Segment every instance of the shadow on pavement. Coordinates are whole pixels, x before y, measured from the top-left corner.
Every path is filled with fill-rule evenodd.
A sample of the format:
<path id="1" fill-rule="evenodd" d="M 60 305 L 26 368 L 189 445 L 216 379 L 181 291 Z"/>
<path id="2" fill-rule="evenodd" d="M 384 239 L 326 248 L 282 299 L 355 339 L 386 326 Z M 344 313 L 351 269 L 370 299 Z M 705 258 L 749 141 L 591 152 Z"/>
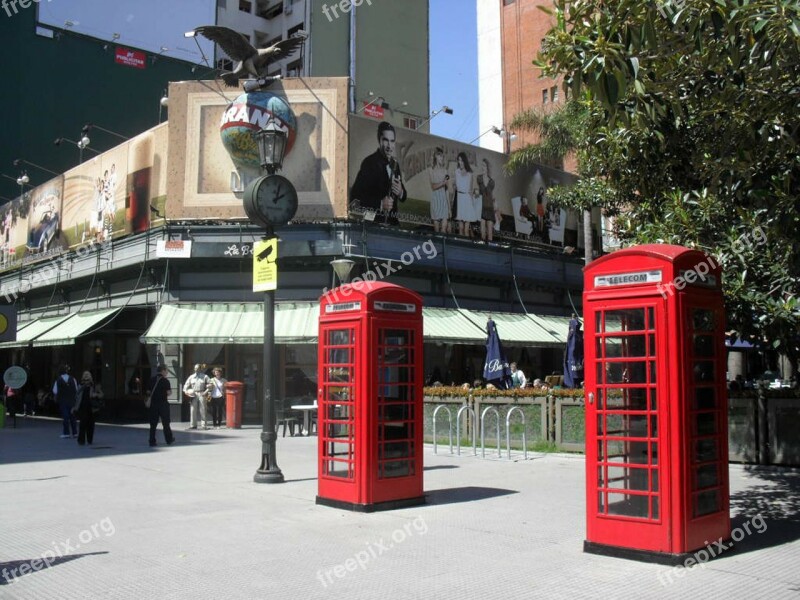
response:
<path id="1" fill-rule="evenodd" d="M 746 466 L 745 470 L 749 476 L 753 478 L 753 484 L 745 490 L 731 494 L 731 509 L 738 514 L 732 518 L 732 530 L 736 553 L 744 553 L 787 544 L 800 539 L 800 472 L 755 466 Z"/>
<path id="2" fill-rule="evenodd" d="M 425 493 L 428 505 L 435 505 L 450 504 L 477 501 L 507 495 L 519 493 L 518 491 L 498 488 L 477 487 L 473 486 L 465 486 L 467 487 L 450 488 L 430 491 Z"/>
<path id="3" fill-rule="evenodd" d="M 148 443 L 149 427 L 145 425 L 119 425 L 100 423 L 96 424 L 93 445 L 80 446 L 74 438 L 61 439 L 62 424 L 60 419 L 34 417 L 25 419 L 21 427 L 0 429 L 0 454 L 3 464 L 15 464 L 31 462 L 71 459 L 115 455 L 126 455 L 168 450 L 160 424 L 156 433 L 158 448 L 151 448 Z M 226 435 L 211 430 L 198 432 L 185 430 L 186 423 L 175 423 L 172 427 L 177 445 L 198 445 L 223 442 L 229 439 Z"/>
<path id="4" fill-rule="evenodd" d="M 454 469 L 461 468 L 457 465 L 438 465 L 436 466 L 426 466 L 422 469 L 425 471 L 428 471 L 446 469 Z"/>
<path id="5" fill-rule="evenodd" d="M 46 559 L 39 557 L 33 559 L 4 562 L 0 562 L 0 585 L 6 585 L 12 583 L 16 577 L 23 577 L 33 574 L 38 573 L 67 562 L 88 556 L 110 554 L 106 551 L 86 553 L 56 557 Z M 27 565 L 25 574 L 20 574 L 20 568 Z"/>

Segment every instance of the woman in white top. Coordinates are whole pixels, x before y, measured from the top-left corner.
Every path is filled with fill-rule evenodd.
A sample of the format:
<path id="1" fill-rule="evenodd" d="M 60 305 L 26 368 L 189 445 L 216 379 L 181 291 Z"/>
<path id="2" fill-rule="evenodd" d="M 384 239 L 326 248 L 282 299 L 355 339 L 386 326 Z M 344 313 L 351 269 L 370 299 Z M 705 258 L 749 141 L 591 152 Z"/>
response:
<path id="1" fill-rule="evenodd" d="M 429 170 L 431 188 L 432 192 L 430 208 L 431 218 L 435 232 L 447 233 L 448 221 L 450 215 L 450 209 L 448 199 L 449 174 L 447 174 L 444 162 L 444 150 L 440 147 L 436 147 L 431 166 Z"/>
<path id="2" fill-rule="evenodd" d="M 211 396 L 210 402 L 211 404 L 213 427 L 218 430 L 222 424 L 222 417 L 225 400 L 224 393 L 227 380 L 222 377 L 222 369 L 218 367 L 213 370 L 214 377 L 210 380 Z"/>
<path id="3" fill-rule="evenodd" d="M 457 166 L 455 176 L 457 208 L 456 218 L 459 224 L 459 235 L 469 235 L 471 232 L 470 223 L 477 220 L 474 213 L 473 193 L 474 187 L 473 174 L 466 155 L 464 152 L 460 152 L 457 157 Z"/>

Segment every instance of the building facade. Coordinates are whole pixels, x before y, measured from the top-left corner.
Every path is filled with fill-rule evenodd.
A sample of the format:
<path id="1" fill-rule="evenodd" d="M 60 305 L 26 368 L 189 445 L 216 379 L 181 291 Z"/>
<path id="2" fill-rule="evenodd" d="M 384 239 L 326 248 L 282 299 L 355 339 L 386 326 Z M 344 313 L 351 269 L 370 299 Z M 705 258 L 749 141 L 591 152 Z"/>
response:
<path id="1" fill-rule="evenodd" d="M 532 132 L 511 132 L 507 126 L 517 115 L 532 108 L 545 110 L 564 102 L 564 95 L 560 80 L 541 77 L 541 70 L 532 64 L 541 49 L 542 40 L 556 21 L 539 8 L 549 8 L 552 4 L 541 0 L 477 0 L 478 24 L 480 107 L 480 130 L 485 131 L 501 123 L 508 135 L 499 139 L 495 136 L 483 136 L 481 143 L 484 147 L 497 148 L 504 144 L 507 152 L 538 141 Z"/>
<path id="2" fill-rule="evenodd" d="M 205 82 L 181 82 L 170 85 L 170 119 L 18 197 L 3 213 L 6 240 L 0 277 L 0 298 L 15 306 L 19 323 L 13 339 L 0 343 L 5 364 L 28 364 L 36 386 L 46 391 L 61 363 L 92 371 L 107 393 L 109 410 L 120 416 L 136 415 L 154 366 L 167 363 L 174 388 L 179 387 L 195 363 L 224 367 L 228 378 L 245 382 L 245 419 L 257 420 L 260 416 L 263 339 L 263 294 L 252 292 L 253 245 L 265 232 L 246 221 L 239 192 L 231 189 L 232 175 L 242 168 L 226 150 L 219 129 L 232 123 L 255 130 L 263 120 L 256 97 L 241 97 L 239 90 L 222 97 Z M 293 109 L 294 142 L 282 170 L 299 191 L 300 209 L 291 224 L 279 228 L 276 335 L 279 351 L 279 396 L 288 406 L 313 398 L 316 388 L 316 325 L 319 298 L 334 286 L 332 259 L 352 259 L 354 277 L 389 281 L 420 292 L 425 302 L 425 379 L 460 384 L 481 376 L 484 357 L 485 325 L 493 317 L 511 355 L 537 377 L 560 369 L 568 315 L 581 298 L 581 261 L 562 251 L 563 243 L 536 241 L 514 229 L 514 200 L 532 193 L 541 177 L 564 178 L 568 175 L 541 167 L 534 173 L 503 177 L 504 155 L 409 130 L 396 130 L 397 160 L 407 195 L 394 223 L 381 223 L 373 211 L 353 199 L 353 191 L 366 157 L 375 152 L 381 120 L 349 113 L 349 80 L 345 78 L 286 79 L 269 92 L 286 99 Z M 431 228 L 430 160 L 439 147 L 447 158 L 444 168 L 455 178 L 456 156 L 463 157 L 497 182 L 492 187 L 501 219 L 493 243 Z M 548 237 L 557 235 L 556 215 L 548 214 Z M 175 397 L 176 417 L 182 407 Z"/>

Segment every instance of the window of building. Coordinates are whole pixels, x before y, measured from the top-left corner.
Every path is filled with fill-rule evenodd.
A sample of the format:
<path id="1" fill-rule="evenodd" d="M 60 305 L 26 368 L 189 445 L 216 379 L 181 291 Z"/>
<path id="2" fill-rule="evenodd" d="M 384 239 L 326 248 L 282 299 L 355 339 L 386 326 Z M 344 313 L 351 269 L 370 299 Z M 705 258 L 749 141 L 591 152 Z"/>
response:
<path id="1" fill-rule="evenodd" d="M 265 19 L 272 19 L 282 14 L 283 14 L 283 0 L 279 0 L 278 2 L 270 1 L 259 2 L 257 5 L 257 15 Z"/>
<path id="2" fill-rule="evenodd" d="M 403 120 L 403 126 L 409 129 L 416 130 L 418 126 L 418 121 L 416 118 L 410 117 L 404 117 Z"/>
<path id="3" fill-rule="evenodd" d="M 503 5 L 506 6 L 510 5 L 515 3 L 515 0 L 503 0 Z"/>
<path id="4" fill-rule="evenodd" d="M 247 0 L 239 0 L 239 10 L 243 12 L 245 12 L 249 14 L 252 13 L 252 2 L 251 2 Z"/>
<path id="5" fill-rule="evenodd" d="M 217 0 L 217 7 L 222 9 L 226 9 L 227 7 L 227 0 Z"/>
<path id="6" fill-rule="evenodd" d="M 268 33 L 256 32 L 256 41 L 258 46 L 264 48 L 269 47 L 276 44 L 282 40 L 282 36 L 280 35 L 267 39 Z"/>
<path id="7" fill-rule="evenodd" d="M 230 59 L 226 58 L 220 58 L 216 63 L 217 69 L 224 71 L 233 71 L 233 63 Z"/>
<path id="8" fill-rule="evenodd" d="M 558 86 L 553 86 L 550 91 L 550 98 L 551 102 L 556 103 L 559 99 L 559 93 Z"/>
<path id="9" fill-rule="evenodd" d="M 302 59 L 297 59 L 287 65 L 286 72 L 287 77 L 299 77 L 302 73 Z"/>
<path id="10" fill-rule="evenodd" d="M 304 29 L 304 23 L 301 23 L 291 28 L 287 31 L 287 39 L 293 37 L 293 35 Z"/>
<path id="11" fill-rule="evenodd" d="M 547 104 L 549 99 L 549 90 L 547 89 L 543 89 L 542 92 L 542 104 Z"/>

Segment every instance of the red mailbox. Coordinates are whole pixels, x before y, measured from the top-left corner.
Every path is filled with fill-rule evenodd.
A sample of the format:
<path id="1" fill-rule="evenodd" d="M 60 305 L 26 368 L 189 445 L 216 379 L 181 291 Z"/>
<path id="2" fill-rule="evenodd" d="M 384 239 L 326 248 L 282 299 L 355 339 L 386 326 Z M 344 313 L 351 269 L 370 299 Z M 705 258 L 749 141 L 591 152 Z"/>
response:
<path id="1" fill-rule="evenodd" d="M 243 395 L 244 383 L 236 381 L 228 381 L 225 387 L 226 399 L 226 426 L 229 428 L 241 428 L 243 400 Z"/>
<path id="2" fill-rule="evenodd" d="M 368 512 L 423 503 L 423 385 L 422 304 L 420 295 L 401 287 L 383 282 L 362 282 L 358 284 L 346 284 L 327 293 L 320 302 L 318 357 L 318 490 L 317 503 Z"/>
<path id="3" fill-rule="evenodd" d="M 727 434 L 726 354 L 724 344 L 724 318 L 720 268 L 713 259 L 702 252 L 674 245 L 644 245 L 614 252 L 598 259 L 585 268 L 584 302 L 585 340 L 587 537 L 584 551 L 672 563 L 684 560 L 691 552 L 730 535 Z"/>

